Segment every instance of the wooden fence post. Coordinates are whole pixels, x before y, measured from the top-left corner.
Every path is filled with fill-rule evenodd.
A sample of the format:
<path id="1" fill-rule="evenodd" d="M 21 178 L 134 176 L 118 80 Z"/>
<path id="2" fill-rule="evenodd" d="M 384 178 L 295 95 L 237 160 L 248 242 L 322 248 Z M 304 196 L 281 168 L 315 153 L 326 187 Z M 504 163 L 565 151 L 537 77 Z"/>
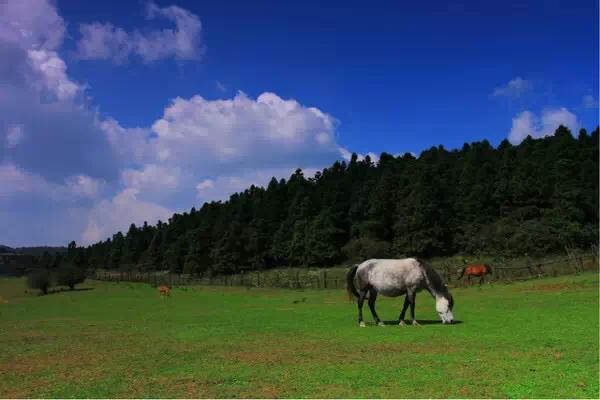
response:
<path id="1" fill-rule="evenodd" d="M 323 275 L 324 289 L 327 289 L 327 271 L 325 271 L 327 270 L 323 271 Z"/>

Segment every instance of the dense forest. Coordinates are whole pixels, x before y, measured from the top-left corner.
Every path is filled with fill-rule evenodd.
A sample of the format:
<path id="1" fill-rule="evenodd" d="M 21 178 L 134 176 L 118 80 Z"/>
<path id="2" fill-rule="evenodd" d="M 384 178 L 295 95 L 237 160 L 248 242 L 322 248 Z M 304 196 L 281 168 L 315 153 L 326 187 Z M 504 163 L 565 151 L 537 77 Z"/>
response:
<path id="1" fill-rule="evenodd" d="M 233 194 L 228 201 L 207 203 L 156 225 L 131 226 L 125 234 L 118 232 L 108 239 L 87 247 L 77 247 L 73 241 L 62 259 L 82 267 L 114 269 L 161 270 L 198 274 L 228 274 L 240 271 L 287 266 L 327 266 L 370 257 L 437 256 L 460 254 L 528 255 L 537 256 L 564 251 L 565 246 L 585 248 L 598 241 L 599 202 L 598 127 L 591 135 L 582 129 L 576 138 L 562 125 L 554 135 L 540 139 L 527 138 L 517 147 L 504 140 L 496 149 L 487 141 L 466 144 L 460 149 L 449 151 L 440 146 L 422 152 L 418 159 L 408 153 L 397 158 L 383 152 L 377 164 L 368 157 L 359 161 L 355 154 L 349 162 L 338 162 L 307 179 L 299 169 L 287 181 L 273 178 L 266 188 L 252 186 L 242 193 Z M 58 265 L 52 257 L 41 258 L 40 263 L 49 267 Z"/>

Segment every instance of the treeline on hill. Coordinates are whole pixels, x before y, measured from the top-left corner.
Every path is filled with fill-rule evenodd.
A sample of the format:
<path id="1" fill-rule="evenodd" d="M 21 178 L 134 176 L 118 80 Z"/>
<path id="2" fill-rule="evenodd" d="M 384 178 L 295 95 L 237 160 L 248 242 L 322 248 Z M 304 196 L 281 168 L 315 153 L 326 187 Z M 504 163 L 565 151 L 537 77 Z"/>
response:
<path id="1" fill-rule="evenodd" d="M 437 256 L 460 254 L 492 254 L 508 256 L 537 256 L 563 251 L 565 246 L 584 248 L 598 241 L 598 128 L 590 136 L 583 128 L 576 139 L 565 127 L 560 127 L 553 136 L 540 139 L 527 138 L 517 147 L 505 140 L 495 149 L 487 141 L 465 144 L 462 149 L 449 151 L 440 146 L 424 151 L 418 159 L 409 154 L 397 158 L 383 152 L 377 166 L 367 157 L 360 162 L 354 154 L 349 162 L 337 162 L 308 180 L 299 169 L 287 181 L 272 179 L 267 188 L 253 186 L 241 193 L 232 195 L 228 201 L 206 203 L 198 210 L 173 215 L 166 223 L 159 221 L 156 226 L 131 226 L 125 235 L 119 232 L 109 239 L 84 248 L 70 244 L 68 255 L 77 266 L 110 269 L 165 270 L 197 274 L 230 274 L 242 270 L 263 269 L 286 266 L 326 266 L 370 257 Z"/>

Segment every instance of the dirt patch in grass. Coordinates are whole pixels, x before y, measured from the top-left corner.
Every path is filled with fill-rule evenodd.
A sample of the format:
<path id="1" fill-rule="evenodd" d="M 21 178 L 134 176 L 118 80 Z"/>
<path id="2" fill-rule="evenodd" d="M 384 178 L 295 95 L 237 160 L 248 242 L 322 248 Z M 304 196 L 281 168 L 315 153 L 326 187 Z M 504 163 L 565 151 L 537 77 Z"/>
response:
<path id="1" fill-rule="evenodd" d="M 274 398 L 283 397 L 285 391 L 284 387 L 272 382 L 258 381 L 243 382 L 241 386 L 237 385 L 235 379 L 204 379 L 196 377 L 172 377 L 159 377 L 143 383 L 135 385 L 128 385 L 128 389 L 118 397 L 136 398 L 149 396 L 154 397 L 161 397 L 163 393 L 169 397 L 194 398 Z"/>
<path id="2" fill-rule="evenodd" d="M 298 344 L 282 342 L 284 343 L 271 343 L 267 346 L 251 346 L 252 349 L 231 351 L 225 355 L 226 360 L 251 364 L 289 364 L 324 363 L 335 361 L 341 363 L 351 362 L 358 359 L 365 360 L 372 358 L 376 359 L 382 354 L 445 354 L 459 350 L 436 345 L 426 345 L 411 343 L 387 343 L 349 349 L 345 349 L 321 342 Z"/>
<path id="3" fill-rule="evenodd" d="M 235 361 L 253 364 L 272 363 L 288 363 L 297 361 L 297 360 L 292 353 L 284 350 L 277 351 L 269 351 L 265 352 L 253 351 L 244 351 L 236 352 L 229 354 L 227 358 Z"/>
<path id="4" fill-rule="evenodd" d="M 37 397 L 58 382 L 63 383 L 75 383 L 92 382 L 104 376 L 105 371 L 96 367 L 101 364 L 106 357 L 100 353 L 58 352 L 53 354 L 41 354 L 17 357 L 0 363 L 0 381 L 11 382 L 20 381 L 19 387 L 0 387 L 2 391 L 0 397 L 12 398 Z"/>
<path id="5" fill-rule="evenodd" d="M 219 382 L 207 382 L 197 378 L 187 377 L 188 378 L 162 377 L 149 382 L 145 382 L 137 385 L 128 385 L 128 389 L 118 397 L 123 397 L 136 398 L 148 396 L 150 394 L 151 397 L 162 397 L 156 393 L 168 393 L 170 397 L 193 398 L 214 398 L 218 397 L 218 388 Z"/>
<path id="6" fill-rule="evenodd" d="M 439 346 L 433 345 L 426 345 L 411 343 L 405 343 L 403 344 L 380 344 L 369 346 L 368 349 L 373 351 L 386 353 L 391 352 L 397 353 L 400 352 L 408 353 L 431 354 L 445 354 L 457 351 L 457 349 L 453 348 Z"/>
<path id="7" fill-rule="evenodd" d="M 104 358 L 100 353 L 70 354 L 67 352 L 56 352 L 53 354 L 41 354 L 17 357 L 0 364 L 0 376 L 7 374 L 26 376 L 45 370 L 66 371 L 66 370 L 80 372 L 83 367 L 98 364 Z"/>
<path id="8" fill-rule="evenodd" d="M 269 383 L 263 383 L 257 384 L 251 383 L 249 389 L 241 391 L 239 397 L 244 398 L 269 398 L 271 399 L 285 397 L 285 389 L 280 385 Z"/>

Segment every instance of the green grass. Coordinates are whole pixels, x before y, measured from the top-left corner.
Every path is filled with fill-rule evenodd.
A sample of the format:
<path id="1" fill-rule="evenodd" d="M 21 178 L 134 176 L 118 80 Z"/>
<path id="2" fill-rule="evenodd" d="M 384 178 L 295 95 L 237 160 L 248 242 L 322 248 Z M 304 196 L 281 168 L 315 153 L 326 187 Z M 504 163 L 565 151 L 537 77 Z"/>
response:
<path id="1" fill-rule="evenodd" d="M 1 279 L 0 289 L 0 397 L 386 397 L 454 397 L 599 398 L 599 291 L 597 272 L 578 275 L 454 290 L 456 318 L 463 322 L 451 326 L 429 324 L 419 327 L 373 326 L 367 306 L 364 311 L 370 325 L 363 330 L 356 325 L 356 306 L 348 302 L 342 290 L 291 290 L 200 287 L 174 290 L 170 298 L 160 299 L 155 289 L 143 284 L 89 282 L 83 285 L 93 290 L 54 293 L 44 297 L 26 293 L 23 280 Z M 417 319 L 436 320 L 434 303 L 427 293 L 417 296 Z M 403 300 L 380 298 L 377 312 L 386 320 L 396 319 Z"/>

